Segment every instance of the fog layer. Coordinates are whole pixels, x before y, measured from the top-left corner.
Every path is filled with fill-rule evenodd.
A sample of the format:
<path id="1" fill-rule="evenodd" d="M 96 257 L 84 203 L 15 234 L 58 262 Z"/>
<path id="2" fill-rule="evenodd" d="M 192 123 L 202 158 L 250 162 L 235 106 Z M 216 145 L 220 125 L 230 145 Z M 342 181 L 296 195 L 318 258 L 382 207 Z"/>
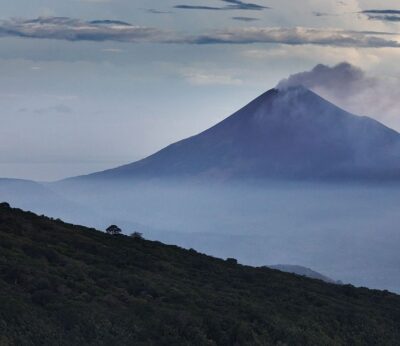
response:
<path id="1" fill-rule="evenodd" d="M 7 200 L 16 206 L 70 221 L 104 229 L 111 223 L 116 223 L 127 233 L 139 230 L 147 238 L 198 250 L 219 257 L 235 257 L 242 263 L 259 266 L 284 263 L 306 266 L 323 273 L 334 279 L 360 286 L 385 289 L 400 292 L 400 236 L 398 229 L 400 218 L 398 203 L 400 196 L 400 185 L 390 184 L 385 185 L 293 183 L 286 182 L 241 184 L 219 184 L 159 183 L 153 182 L 108 184 L 103 182 L 81 185 L 52 185 L 36 187 L 35 191 L 26 192 L 26 188 L 17 189 L 18 181 L 10 188 L 10 181 L 0 181 L 0 200 Z"/>

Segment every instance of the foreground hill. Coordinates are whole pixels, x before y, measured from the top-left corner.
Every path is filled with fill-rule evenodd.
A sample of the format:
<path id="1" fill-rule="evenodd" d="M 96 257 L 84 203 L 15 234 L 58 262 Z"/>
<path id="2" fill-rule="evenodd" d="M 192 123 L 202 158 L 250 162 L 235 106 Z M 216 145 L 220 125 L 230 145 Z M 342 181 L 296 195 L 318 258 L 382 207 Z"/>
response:
<path id="1" fill-rule="evenodd" d="M 233 260 L 225 261 L 176 247 L 124 236 L 110 236 L 92 229 L 72 225 L 12 208 L 5 204 L 0 204 L 0 345 L 222 345 L 275 345 L 280 343 L 292 345 L 361 345 L 372 344 L 397 345 L 400 337 L 400 297 L 391 293 L 331 284 L 265 268 L 255 268 L 238 265 Z"/>
<path id="2" fill-rule="evenodd" d="M 171 145 L 160 151 L 140 161 L 113 169 L 78 178 L 88 180 L 105 179 L 109 180 L 118 179 L 180 178 L 199 179 L 254 179 L 267 178 L 321 180 L 328 179 L 400 179 L 400 134 L 393 130 L 370 118 L 352 115 L 330 103 L 311 91 L 303 87 L 293 87 L 283 90 L 273 89 L 265 93 L 228 118 L 211 128 L 197 135 Z"/>

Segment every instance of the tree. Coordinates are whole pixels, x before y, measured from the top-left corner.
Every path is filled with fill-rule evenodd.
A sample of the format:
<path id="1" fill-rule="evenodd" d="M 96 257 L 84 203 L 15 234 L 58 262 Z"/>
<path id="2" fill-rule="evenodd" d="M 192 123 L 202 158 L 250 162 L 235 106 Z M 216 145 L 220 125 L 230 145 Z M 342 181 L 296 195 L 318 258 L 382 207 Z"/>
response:
<path id="1" fill-rule="evenodd" d="M 117 235 L 121 234 L 122 230 L 117 226 L 116 225 L 112 225 L 110 226 L 106 229 L 106 233 L 112 235 Z"/>
<path id="2" fill-rule="evenodd" d="M 139 232 L 135 232 L 137 231 L 134 232 L 130 234 L 132 235 L 129 235 L 133 238 L 138 239 L 143 239 L 143 233 Z"/>
<path id="3" fill-rule="evenodd" d="M 227 258 L 226 261 L 228 263 L 231 265 L 237 265 L 238 263 L 238 261 L 236 259 L 232 258 Z"/>

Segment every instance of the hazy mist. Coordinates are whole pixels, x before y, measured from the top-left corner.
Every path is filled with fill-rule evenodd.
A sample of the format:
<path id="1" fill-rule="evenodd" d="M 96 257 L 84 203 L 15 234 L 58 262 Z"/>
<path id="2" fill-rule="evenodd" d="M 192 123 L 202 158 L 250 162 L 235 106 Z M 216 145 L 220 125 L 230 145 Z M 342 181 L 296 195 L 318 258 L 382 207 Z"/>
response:
<path id="1" fill-rule="evenodd" d="M 108 185 L 104 182 L 70 186 L 55 185 L 41 186 L 33 185 L 29 193 L 26 186 L 18 190 L 18 180 L 10 189 L 10 182 L 0 181 L 0 194 L 2 199 L 9 200 L 13 205 L 70 221 L 104 229 L 111 223 L 117 223 L 127 233 L 134 231 L 143 232 L 146 238 L 179 245 L 220 257 L 235 257 L 242 263 L 254 265 L 280 264 L 281 263 L 303 265 L 323 273 L 337 280 L 363 286 L 400 291 L 400 262 L 398 225 L 400 221 L 398 202 L 400 195 L 400 185 L 286 183 L 278 182 L 246 184 L 187 184 L 149 182 L 145 183 L 133 182 Z"/>

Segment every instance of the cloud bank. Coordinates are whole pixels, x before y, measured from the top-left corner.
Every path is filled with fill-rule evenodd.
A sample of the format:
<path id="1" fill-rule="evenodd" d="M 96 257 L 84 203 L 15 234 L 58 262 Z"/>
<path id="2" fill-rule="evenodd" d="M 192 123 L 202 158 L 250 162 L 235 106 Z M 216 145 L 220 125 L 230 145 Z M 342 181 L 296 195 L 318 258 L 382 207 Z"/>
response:
<path id="1" fill-rule="evenodd" d="M 390 9 L 380 10 L 373 9 L 369 10 L 365 10 L 361 12 L 366 15 L 367 15 L 368 18 L 372 20 L 376 20 L 392 22 L 400 22 L 400 10 L 396 10 Z"/>
<path id="2" fill-rule="evenodd" d="M 73 41 L 108 41 L 126 41 L 131 42 L 154 41 L 165 37 L 166 33 L 160 30 L 154 28 L 135 26 L 125 22 L 110 20 L 104 20 L 84 21 L 77 19 L 65 17 L 40 17 L 36 19 L 14 19 L 2 21 L 0 25 L 0 36 L 14 36 L 28 38 L 34 38 L 53 39 Z"/>
<path id="3" fill-rule="evenodd" d="M 387 39 L 379 36 L 387 33 L 377 33 L 352 31 L 319 29 L 299 27 L 294 28 L 264 27 L 246 27 L 248 28 L 235 29 L 220 31 L 206 35 L 202 35 L 192 38 L 191 43 L 200 44 L 239 44 L 262 43 L 273 43 L 293 45 L 313 44 L 318 45 L 346 47 L 400 47 L 400 42 Z"/>
<path id="4" fill-rule="evenodd" d="M 292 75 L 287 79 L 283 80 L 278 84 L 277 88 L 286 88 L 291 86 L 302 85 L 312 90 L 337 105 L 355 114 L 370 116 L 382 121 L 391 126 L 399 125 L 400 121 L 400 79 L 380 76 L 369 76 L 363 70 L 348 63 L 344 62 L 332 67 L 321 64 L 315 66 L 312 70 L 299 73 Z"/>
<path id="5" fill-rule="evenodd" d="M 211 10 L 215 11 L 224 10 L 256 10 L 260 11 L 261 10 L 270 9 L 270 7 L 260 5 L 251 3 L 247 3 L 239 0 L 220 0 L 222 1 L 229 4 L 223 7 L 208 6 L 200 5 L 185 5 L 187 4 L 173 6 L 178 9 L 197 10 Z"/>
<path id="6" fill-rule="evenodd" d="M 150 27 L 136 26 L 126 22 L 108 19 L 88 21 L 65 17 L 40 17 L 36 19 L 12 19 L 0 22 L 0 36 L 13 36 L 27 38 L 64 40 L 71 41 L 111 41 L 136 43 L 140 42 L 186 44 L 249 44 L 256 43 L 298 45 L 317 45 L 343 47 L 400 47 L 400 42 L 394 39 L 393 33 L 361 31 L 350 31 L 331 29 L 320 29 L 299 27 L 293 28 L 271 27 L 248 27 L 222 30 L 190 36 L 180 33 L 175 33 Z M 244 17 L 235 17 L 240 19 Z"/>
<path id="7" fill-rule="evenodd" d="M 246 22 L 250 22 L 257 21 L 260 19 L 258 18 L 251 17 L 239 16 L 235 16 L 237 17 L 232 17 L 233 20 L 241 21 Z"/>

